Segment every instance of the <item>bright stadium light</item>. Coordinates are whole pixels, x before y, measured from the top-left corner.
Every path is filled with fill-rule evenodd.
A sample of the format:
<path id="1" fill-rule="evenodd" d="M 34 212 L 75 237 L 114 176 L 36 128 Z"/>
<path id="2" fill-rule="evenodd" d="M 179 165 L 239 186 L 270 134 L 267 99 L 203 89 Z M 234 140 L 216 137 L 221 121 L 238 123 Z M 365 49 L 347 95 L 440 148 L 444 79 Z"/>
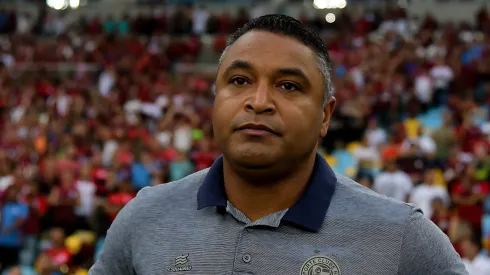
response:
<path id="1" fill-rule="evenodd" d="M 80 5 L 80 0 L 70 0 L 69 3 L 70 7 L 74 9 L 78 8 Z"/>
<path id="2" fill-rule="evenodd" d="M 63 10 L 67 9 L 69 5 L 68 0 L 64 0 L 63 3 L 63 5 L 61 9 Z"/>
<path id="3" fill-rule="evenodd" d="M 59 10 L 66 8 L 66 4 L 65 0 L 47 0 L 46 3 L 48 6 L 54 9 Z"/>
<path id="4" fill-rule="evenodd" d="M 313 3 L 314 7 L 317 9 L 323 9 L 327 8 L 329 0 L 314 0 Z"/>
<path id="5" fill-rule="evenodd" d="M 347 1 L 345 0 L 339 0 L 337 4 L 337 7 L 340 9 L 342 9 L 346 7 L 347 5 Z"/>
<path id="6" fill-rule="evenodd" d="M 326 22 L 331 23 L 335 22 L 336 18 L 334 14 L 333 13 L 329 13 L 327 14 L 326 14 L 325 18 Z"/>
<path id="7" fill-rule="evenodd" d="M 342 9 L 346 7 L 347 5 L 347 1 L 345 0 L 314 0 L 313 2 L 313 6 L 317 9 Z"/>

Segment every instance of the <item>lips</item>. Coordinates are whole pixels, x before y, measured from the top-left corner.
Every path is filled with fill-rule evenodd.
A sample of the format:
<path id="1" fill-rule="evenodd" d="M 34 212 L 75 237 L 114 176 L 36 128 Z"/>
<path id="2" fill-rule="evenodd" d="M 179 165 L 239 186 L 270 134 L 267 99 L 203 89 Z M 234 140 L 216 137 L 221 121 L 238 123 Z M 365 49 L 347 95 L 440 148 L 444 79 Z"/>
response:
<path id="1" fill-rule="evenodd" d="M 237 131 L 252 135 L 262 135 L 271 134 L 279 136 L 279 134 L 270 127 L 266 125 L 262 124 L 257 124 L 249 123 L 241 126 L 237 128 Z"/>

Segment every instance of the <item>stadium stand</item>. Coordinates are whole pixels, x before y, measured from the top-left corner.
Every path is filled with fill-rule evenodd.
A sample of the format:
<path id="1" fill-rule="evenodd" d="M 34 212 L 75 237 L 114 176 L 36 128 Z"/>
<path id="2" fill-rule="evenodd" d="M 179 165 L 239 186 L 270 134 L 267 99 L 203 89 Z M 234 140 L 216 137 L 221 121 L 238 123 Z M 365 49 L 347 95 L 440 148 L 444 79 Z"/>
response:
<path id="1" fill-rule="evenodd" d="M 226 36 L 257 15 L 239 7 L 235 13 L 215 13 L 211 10 L 186 5 L 174 7 L 171 13 L 143 14 L 104 18 L 83 16 L 68 24 L 69 13 L 53 13 L 41 7 L 38 18 L 10 9 L 0 9 L 0 262 L 1 275 L 28 274 L 86 274 L 103 245 L 105 233 L 120 209 L 143 187 L 164 184 L 210 166 L 220 153 L 214 143 L 210 118 L 213 101 L 212 89 L 217 60 L 226 43 Z M 446 233 L 462 257 L 470 257 L 463 244 L 476 236 L 488 249 L 490 242 L 490 14 L 483 8 L 474 17 L 476 23 L 441 22 L 429 15 L 417 21 L 411 19 L 402 8 L 389 7 L 378 10 L 367 10 L 357 14 L 346 9 L 338 13 L 334 23 L 328 24 L 323 17 L 302 15 L 297 18 L 319 31 L 327 44 L 332 59 L 335 93 L 338 103 L 327 138 L 321 142 L 321 151 L 334 170 L 354 178 L 361 184 L 382 194 L 416 204 Z"/>

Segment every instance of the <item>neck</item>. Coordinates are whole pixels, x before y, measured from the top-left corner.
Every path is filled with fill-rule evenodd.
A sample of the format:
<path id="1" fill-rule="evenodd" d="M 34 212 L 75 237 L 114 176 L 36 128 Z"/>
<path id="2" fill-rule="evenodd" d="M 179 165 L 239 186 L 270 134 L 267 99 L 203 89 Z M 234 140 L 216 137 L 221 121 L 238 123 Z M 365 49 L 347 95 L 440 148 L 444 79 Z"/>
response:
<path id="1" fill-rule="evenodd" d="M 281 173 L 272 174 L 262 171 L 253 171 L 241 172 L 233 169 L 225 159 L 223 168 L 224 182 L 225 190 L 229 201 L 252 221 L 254 221 L 273 213 L 289 208 L 294 205 L 306 188 L 315 163 L 316 154 L 314 153 L 303 161 L 295 163 L 294 169 L 289 168 L 287 174 Z M 284 175 L 286 176 L 278 176 L 278 174 Z M 262 176 L 258 177 L 259 173 Z M 249 175 L 256 175 L 252 177 Z"/>

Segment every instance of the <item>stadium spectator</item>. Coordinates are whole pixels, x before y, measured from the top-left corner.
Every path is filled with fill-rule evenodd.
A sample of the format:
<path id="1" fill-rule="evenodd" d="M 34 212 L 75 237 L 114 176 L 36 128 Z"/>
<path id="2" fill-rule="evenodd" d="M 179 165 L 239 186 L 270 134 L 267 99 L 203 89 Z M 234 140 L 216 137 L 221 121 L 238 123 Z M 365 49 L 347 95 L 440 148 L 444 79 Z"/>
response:
<path id="1" fill-rule="evenodd" d="M 465 170 L 459 181 L 454 185 L 451 193 L 452 201 L 456 208 L 459 216 L 462 220 L 468 222 L 473 227 L 476 232 L 480 232 L 483 212 L 483 201 L 488 193 L 488 182 L 478 181 L 475 177 L 475 168 L 472 166 L 468 166 Z"/>
<path id="2" fill-rule="evenodd" d="M 73 25 L 68 10 L 64 16 L 41 9 L 38 18 L 17 14 L 8 9 L 0 10 L 0 33 L 9 35 L 0 37 L 0 168 L 1 226 L 12 229 L 7 233 L 0 231 L 0 261 L 3 266 L 20 263 L 21 267 L 10 273 L 34 271 L 50 275 L 61 272 L 55 253 L 45 253 L 43 245 L 54 227 L 65 232 L 57 236 L 58 247 L 69 249 L 72 261 L 66 263 L 74 273 L 89 268 L 94 253 L 90 252 L 103 242 L 106 230 L 120 209 L 143 187 L 169 182 L 210 166 L 220 153 L 214 143 L 210 115 L 212 110 L 214 73 L 201 70 L 202 62 L 214 62 L 226 43 L 227 35 L 249 19 L 248 11 L 254 15 L 265 11 L 241 10 L 239 14 L 217 13 L 204 7 L 192 8 L 187 6 L 166 10 L 108 19 L 102 17 L 82 18 Z M 341 24 L 327 24 L 323 18 L 303 15 L 302 21 L 318 30 L 327 43 L 334 66 L 334 89 L 338 107 L 331 120 L 328 139 L 322 141 L 320 149 L 337 172 L 357 178 L 359 183 L 396 199 L 415 202 L 447 234 L 459 253 L 479 248 L 467 240 L 472 233 L 483 240 L 484 247 L 489 248 L 484 203 L 490 200 L 488 192 L 490 177 L 490 42 L 488 11 L 481 9 L 476 17 L 476 25 L 441 24 L 431 14 L 422 19 L 418 27 L 402 12 L 390 9 L 386 11 L 372 10 L 358 16 L 346 9 L 336 17 Z M 65 241 L 74 239 L 82 246 L 76 254 Z M 78 238 L 81 230 L 95 234 L 92 238 Z"/>
<path id="3" fill-rule="evenodd" d="M 490 273 L 490 259 L 486 256 L 480 254 L 481 247 L 481 241 L 478 237 L 473 237 L 463 241 L 462 246 L 462 258 L 467 270 L 470 275 L 482 275 Z"/>
<path id="4" fill-rule="evenodd" d="M 18 201 L 20 189 L 18 186 L 11 185 L 4 193 L 1 204 L 0 237 L 0 270 L 4 270 L 7 268 L 18 264 L 20 252 L 22 245 L 22 227 L 28 217 L 29 209 L 26 204 Z"/>
<path id="5" fill-rule="evenodd" d="M 442 186 L 436 184 L 435 180 L 434 171 L 430 170 L 425 172 L 424 181 L 413 189 L 410 195 L 409 202 L 414 204 L 422 210 L 426 217 L 431 218 L 434 214 L 434 210 L 432 207 L 435 202 L 435 204 L 442 203 L 446 207 L 448 207 L 450 202 L 449 195 L 446 189 Z M 438 209 L 442 209 L 444 207 L 442 206 L 437 205 Z M 442 215 L 442 213 L 438 213 L 438 215 Z M 439 219 L 442 217 L 438 217 Z"/>
<path id="6" fill-rule="evenodd" d="M 72 256 L 69 250 L 65 246 L 64 241 L 65 243 L 65 234 L 63 229 L 59 228 L 54 228 L 49 231 L 50 239 L 46 242 L 46 247 L 43 252 L 50 256 L 51 260 L 52 258 L 53 265 L 59 268 L 64 265 L 68 265 L 70 261 Z"/>
<path id="7" fill-rule="evenodd" d="M 399 169 L 396 160 L 391 159 L 386 161 L 385 166 L 385 170 L 376 176 L 373 186 L 373 190 L 379 193 L 398 200 L 403 201 L 407 201 L 410 193 L 413 187 L 413 183 L 410 177 L 404 172 Z"/>

